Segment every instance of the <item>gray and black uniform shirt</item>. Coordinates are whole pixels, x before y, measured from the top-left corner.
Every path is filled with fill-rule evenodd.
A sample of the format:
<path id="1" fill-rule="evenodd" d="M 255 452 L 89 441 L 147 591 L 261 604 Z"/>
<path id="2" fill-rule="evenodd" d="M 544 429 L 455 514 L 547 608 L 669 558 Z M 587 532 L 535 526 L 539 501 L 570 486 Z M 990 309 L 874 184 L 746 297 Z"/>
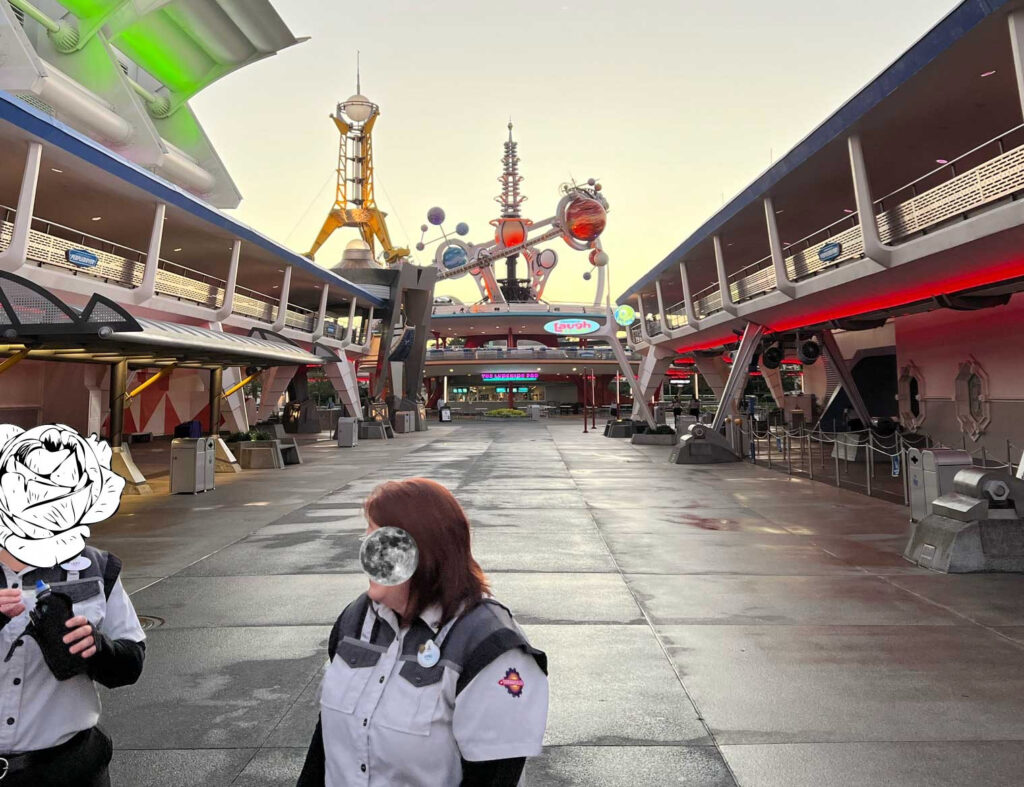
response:
<path id="1" fill-rule="evenodd" d="M 329 645 L 329 663 L 321 687 L 321 719 L 327 787 L 374 787 L 386 785 L 458 785 L 462 778 L 462 761 L 486 761 L 535 756 L 541 752 L 548 708 L 547 655 L 531 646 L 508 610 L 497 602 L 488 598 L 442 626 L 440 606 L 430 607 L 403 629 L 392 610 L 369 600 L 365 593 L 345 609 L 332 630 Z M 429 639 L 440 648 L 440 658 L 434 666 L 421 666 L 416 655 Z"/>
<path id="2" fill-rule="evenodd" d="M 26 610 L 13 619 L 0 616 L 0 756 L 55 747 L 98 723 L 101 708 L 100 700 L 94 681 L 113 687 L 134 683 L 141 672 L 144 655 L 144 634 L 133 606 L 120 580 L 121 562 L 115 555 L 88 546 L 79 557 L 60 566 L 44 569 L 28 567 L 18 573 L 0 563 L 0 587 L 22 589 Z M 87 660 L 88 671 L 60 682 L 51 673 L 34 638 L 25 634 L 30 612 L 35 608 L 35 582 L 43 579 L 53 591 L 67 594 L 73 602 L 73 615 L 83 615 L 93 625 L 96 653 Z"/>

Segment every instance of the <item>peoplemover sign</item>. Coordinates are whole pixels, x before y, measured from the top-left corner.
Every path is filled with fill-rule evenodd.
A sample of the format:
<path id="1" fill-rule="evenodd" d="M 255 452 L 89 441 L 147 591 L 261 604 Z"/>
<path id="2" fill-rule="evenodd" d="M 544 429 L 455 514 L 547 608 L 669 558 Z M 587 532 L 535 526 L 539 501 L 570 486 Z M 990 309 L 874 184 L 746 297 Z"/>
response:
<path id="1" fill-rule="evenodd" d="M 66 260 L 75 266 L 85 268 L 98 266 L 99 257 L 95 253 L 82 249 L 66 249 Z"/>
<path id="2" fill-rule="evenodd" d="M 553 320 L 545 324 L 544 329 L 547 333 L 558 335 L 564 335 L 571 336 L 591 334 L 599 330 L 601 326 L 598 322 L 592 320 L 579 318 L 569 318 Z"/>

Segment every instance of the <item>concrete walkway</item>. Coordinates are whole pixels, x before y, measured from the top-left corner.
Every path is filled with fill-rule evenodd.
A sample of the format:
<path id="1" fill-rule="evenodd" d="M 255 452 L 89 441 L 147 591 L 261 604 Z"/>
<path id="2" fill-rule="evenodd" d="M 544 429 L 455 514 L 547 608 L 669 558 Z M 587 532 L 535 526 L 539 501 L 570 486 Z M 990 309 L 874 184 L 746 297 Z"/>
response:
<path id="1" fill-rule="evenodd" d="M 640 447 L 580 431 L 580 423 L 446 426 L 349 451 L 324 443 L 306 449 L 301 467 L 244 473 L 204 496 L 127 500 L 117 518 L 96 528 L 94 542 L 123 556 L 139 613 L 166 621 L 150 633 L 147 668 L 138 686 L 106 693 L 104 723 L 115 739 L 115 785 L 293 785 L 316 717 L 316 692 L 330 626 L 341 608 L 366 586 L 357 561 L 362 499 L 380 480 L 423 475 L 455 489 L 474 526 L 474 550 L 495 588 L 550 659 L 552 695 L 545 754 L 528 765 L 529 783 L 537 785 L 732 785 L 777 787 L 891 785 L 1019 785 L 1024 771 L 1024 576 L 942 576 L 909 566 L 899 555 L 906 530 L 904 509 L 806 480 L 795 480 L 746 464 L 710 467 L 669 466 L 666 448 Z"/>

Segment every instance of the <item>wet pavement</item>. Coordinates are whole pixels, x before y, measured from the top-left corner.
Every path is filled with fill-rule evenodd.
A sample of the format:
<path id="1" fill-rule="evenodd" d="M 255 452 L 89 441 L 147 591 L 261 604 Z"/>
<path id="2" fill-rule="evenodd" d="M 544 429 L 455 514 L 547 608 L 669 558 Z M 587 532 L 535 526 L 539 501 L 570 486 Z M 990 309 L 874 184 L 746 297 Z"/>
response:
<path id="1" fill-rule="evenodd" d="M 146 671 L 137 686 L 104 694 L 104 724 L 115 740 L 114 783 L 121 786 L 294 785 L 316 717 L 316 694 L 330 627 L 342 607 L 366 586 L 357 560 L 362 498 L 382 479 L 432 477 L 455 491 L 474 525 L 473 550 L 503 600 L 550 659 L 551 702 L 545 752 L 527 766 L 530 785 L 731 785 L 776 787 L 890 785 L 1019 785 L 1024 771 L 1024 575 L 941 576 L 903 562 L 906 509 L 848 491 L 742 464 L 707 467 L 669 465 L 667 447 L 643 447 L 582 432 L 575 423 L 432 425 L 429 432 L 339 450 L 327 441 L 303 446 L 304 465 L 218 477 L 219 489 L 205 495 L 126 499 L 116 518 L 94 529 L 94 543 L 121 555 L 137 612 L 163 621 L 150 631 Z"/>

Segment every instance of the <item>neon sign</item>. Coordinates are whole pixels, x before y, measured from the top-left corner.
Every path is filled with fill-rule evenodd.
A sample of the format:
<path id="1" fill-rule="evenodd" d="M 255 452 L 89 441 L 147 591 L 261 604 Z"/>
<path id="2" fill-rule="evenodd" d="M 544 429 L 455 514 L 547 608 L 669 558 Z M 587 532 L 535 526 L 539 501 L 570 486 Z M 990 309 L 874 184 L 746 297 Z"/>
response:
<path id="1" fill-rule="evenodd" d="M 485 372 L 481 373 L 482 380 L 486 382 L 505 382 L 536 381 L 538 378 L 538 372 L 518 372 L 512 371 L 510 372 Z"/>
<path id="2" fill-rule="evenodd" d="M 592 320 L 579 318 L 580 319 L 561 319 L 553 320 L 545 324 L 544 329 L 547 333 L 558 335 L 566 335 L 570 336 L 592 334 L 600 329 L 600 324 Z"/>

